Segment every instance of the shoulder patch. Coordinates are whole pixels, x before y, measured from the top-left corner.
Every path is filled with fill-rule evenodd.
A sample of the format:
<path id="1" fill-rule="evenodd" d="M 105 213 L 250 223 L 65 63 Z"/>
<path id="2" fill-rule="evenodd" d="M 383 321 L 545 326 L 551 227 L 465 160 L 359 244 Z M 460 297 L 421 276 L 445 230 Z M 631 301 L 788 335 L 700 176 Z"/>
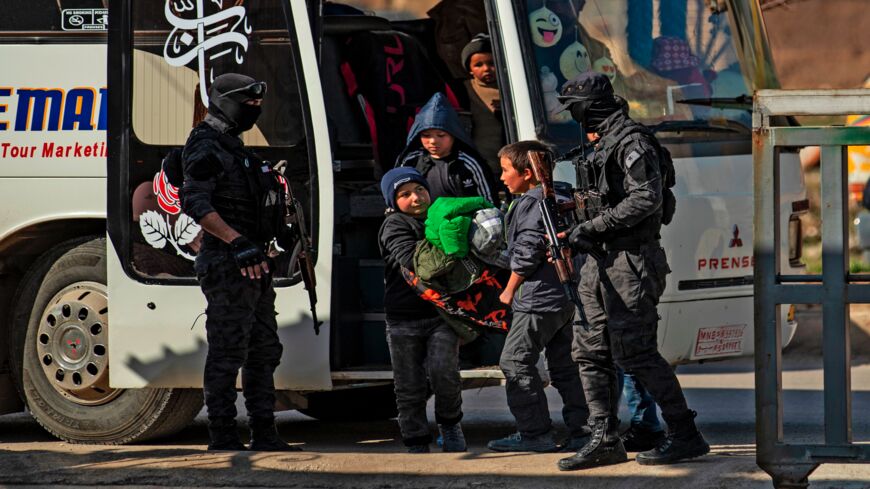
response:
<path id="1" fill-rule="evenodd" d="M 625 166 L 630 169 L 635 162 L 640 158 L 642 154 L 642 150 L 636 149 L 631 151 L 625 159 Z"/>

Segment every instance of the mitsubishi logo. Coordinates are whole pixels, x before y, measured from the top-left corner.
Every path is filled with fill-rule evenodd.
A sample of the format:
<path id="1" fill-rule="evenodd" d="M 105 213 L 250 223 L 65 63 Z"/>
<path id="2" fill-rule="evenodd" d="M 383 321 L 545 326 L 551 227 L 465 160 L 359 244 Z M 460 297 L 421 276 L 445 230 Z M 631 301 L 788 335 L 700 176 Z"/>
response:
<path id="1" fill-rule="evenodd" d="M 735 223 L 732 230 L 732 238 L 729 243 L 729 248 L 738 247 L 742 247 L 743 243 L 739 236 L 739 228 Z"/>

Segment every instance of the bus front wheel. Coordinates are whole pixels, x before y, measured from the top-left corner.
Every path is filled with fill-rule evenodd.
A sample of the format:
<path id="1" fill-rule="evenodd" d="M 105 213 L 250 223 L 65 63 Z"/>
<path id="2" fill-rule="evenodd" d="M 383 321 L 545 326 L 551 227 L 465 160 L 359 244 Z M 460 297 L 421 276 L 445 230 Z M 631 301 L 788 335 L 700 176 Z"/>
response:
<path id="1" fill-rule="evenodd" d="M 183 428 L 195 417 L 202 407 L 202 392 L 195 389 L 114 389 L 109 386 L 108 307 L 106 260 L 106 239 L 98 238 L 64 243 L 47 252 L 25 276 L 18 293 L 14 314 L 13 365 L 17 368 L 16 377 L 30 412 L 43 427 L 57 437 L 70 442 L 121 444 L 168 435 Z"/>

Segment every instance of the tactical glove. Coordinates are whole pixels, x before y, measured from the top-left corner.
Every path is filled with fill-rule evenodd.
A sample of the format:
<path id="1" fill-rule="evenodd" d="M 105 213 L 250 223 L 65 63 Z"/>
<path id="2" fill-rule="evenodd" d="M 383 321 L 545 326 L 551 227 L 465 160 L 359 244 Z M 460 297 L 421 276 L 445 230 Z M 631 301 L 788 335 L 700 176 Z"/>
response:
<path id="1" fill-rule="evenodd" d="M 240 269 L 255 266 L 267 260 L 263 250 L 247 238 L 243 236 L 239 236 L 230 243 L 235 261 Z"/>
<path id="2" fill-rule="evenodd" d="M 599 251 L 598 250 L 597 245 L 593 239 L 589 235 L 587 229 L 584 228 L 584 224 L 589 223 L 587 222 L 576 225 L 571 228 L 568 238 L 568 241 L 574 251 L 587 254 Z"/>

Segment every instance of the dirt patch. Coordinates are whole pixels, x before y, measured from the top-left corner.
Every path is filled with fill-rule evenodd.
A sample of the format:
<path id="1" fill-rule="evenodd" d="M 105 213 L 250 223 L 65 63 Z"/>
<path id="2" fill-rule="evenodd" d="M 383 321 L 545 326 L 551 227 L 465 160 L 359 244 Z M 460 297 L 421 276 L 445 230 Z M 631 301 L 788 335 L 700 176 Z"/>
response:
<path id="1" fill-rule="evenodd" d="M 796 318 L 799 324 L 794 337 L 789 345 L 784 351 L 786 355 L 817 359 L 822 357 L 822 307 L 817 305 L 798 305 L 796 312 Z M 852 364 L 861 364 L 870 362 L 870 304 L 853 304 L 850 308 L 849 328 L 851 347 Z"/>

